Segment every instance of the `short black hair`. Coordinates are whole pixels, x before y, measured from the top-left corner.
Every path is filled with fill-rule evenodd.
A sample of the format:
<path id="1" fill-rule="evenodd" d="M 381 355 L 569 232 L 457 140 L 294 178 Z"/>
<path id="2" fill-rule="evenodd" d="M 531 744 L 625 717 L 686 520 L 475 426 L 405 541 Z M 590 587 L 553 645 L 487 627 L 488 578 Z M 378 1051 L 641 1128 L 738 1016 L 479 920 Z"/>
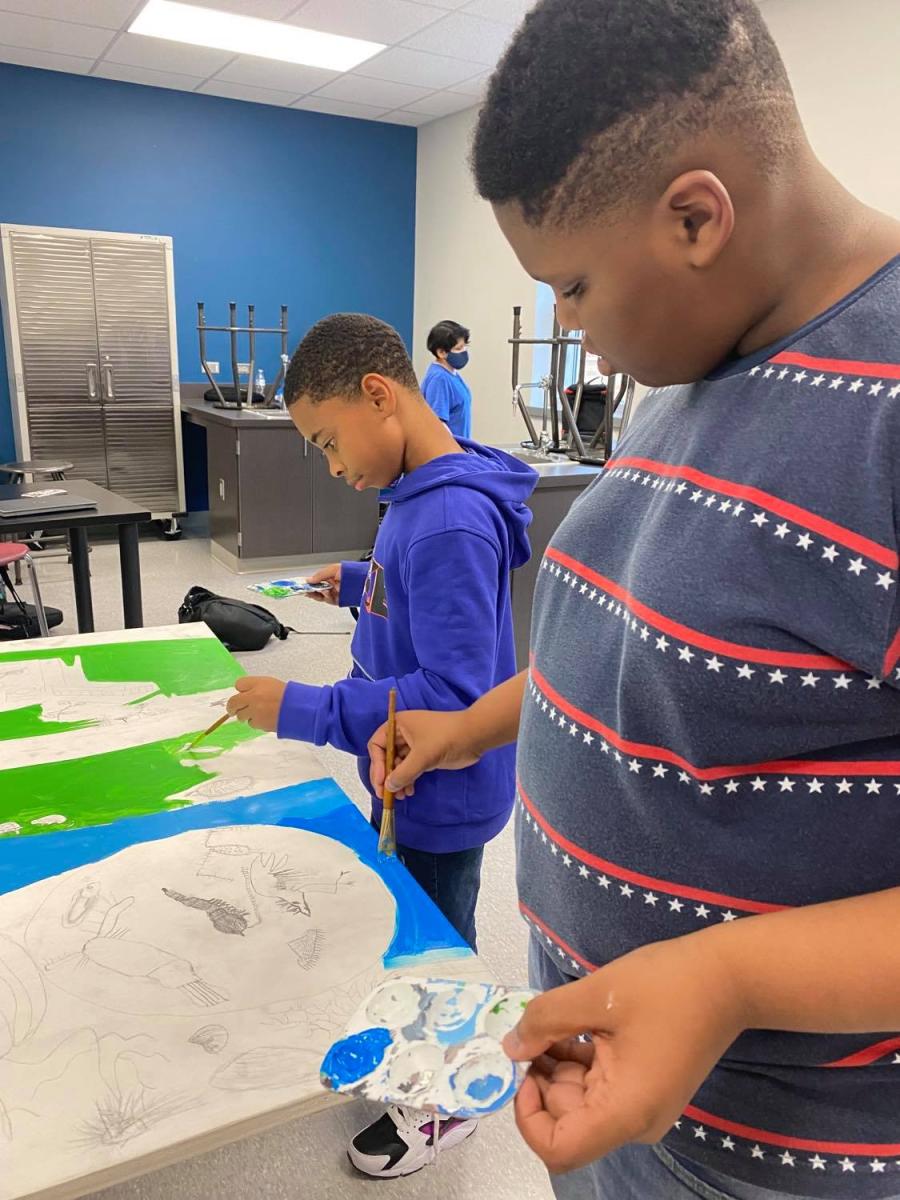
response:
<path id="1" fill-rule="evenodd" d="M 337 313 L 322 319 L 311 327 L 293 354 L 284 381 L 285 401 L 289 407 L 302 397 L 315 404 L 334 397 L 356 398 L 360 395 L 363 376 L 372 373 L 380 374 L 418 392 L 418 382 L 408 353 L 400 334 L 390 325 L 370 315 L 357 313 Z"/>
<path id="2" fill-rule="evenodd" d="M 541 0 L 525 18 L 493 75 L 475 130 L 471 159 L 479 195 L 493 203 L 518 202 L 528 223 L 574 224 L 629 200 L 656 195 L 672 180 L 662 176 L 675 151 L 688 140 L 718 128 L 743 142 L 764 173 L 773 171 L 797 142 L 799 119 L 784 64 L 754 0 Z"/>
<path id="3" fill-rule="evenodd" d="M 427 338 L 427 349 L 434 356 L 438 350 L 451 351 L 461 338 L 468 344 L 470 337 L 470 330 L 455 321 L 449 320 L 444 320 L 432 327 Z"/>

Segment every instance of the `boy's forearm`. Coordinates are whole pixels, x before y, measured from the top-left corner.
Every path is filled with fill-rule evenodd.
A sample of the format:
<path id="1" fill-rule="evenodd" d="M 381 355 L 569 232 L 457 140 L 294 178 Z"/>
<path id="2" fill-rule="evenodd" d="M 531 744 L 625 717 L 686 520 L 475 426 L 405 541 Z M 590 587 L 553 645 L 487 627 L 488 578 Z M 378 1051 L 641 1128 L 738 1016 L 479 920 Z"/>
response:
<path id="1" fill-rule="evenodd" d="M 490 690 L 477 700 L 466 712 L 471 749 L 480 756 L 489 751 L 514 742 L 517 738 L 527 673 L 523 671 Z"/>
<path id="2" fill-rule="evenodd" d="M 853 898 L 754 917 L 704 931 L 697 937 L 709 939 L 709 947 L 720 955 L 729 980 L 735 986 L 744 1026 L 812 1033 L 861 1033 L 900 1030 L 900 887 Z"/>

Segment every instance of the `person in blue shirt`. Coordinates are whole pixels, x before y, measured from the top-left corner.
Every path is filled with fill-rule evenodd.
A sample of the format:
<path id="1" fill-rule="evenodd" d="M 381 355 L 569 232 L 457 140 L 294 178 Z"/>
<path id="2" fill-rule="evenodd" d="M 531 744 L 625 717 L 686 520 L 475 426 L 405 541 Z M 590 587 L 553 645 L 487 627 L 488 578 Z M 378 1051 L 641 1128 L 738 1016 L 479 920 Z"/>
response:
<path id="1" fill-rule="evenodd" d="M 468 345 L 471 331 L 455 321 L 446 320 L 438 323 L 430 330 L 427 341 L 427 349 L 435 357 L 421 383 L 422 393 L 431 408 L 456 437 L 471 437 L 471 391 L 459 373 L 469 362 Z"/>

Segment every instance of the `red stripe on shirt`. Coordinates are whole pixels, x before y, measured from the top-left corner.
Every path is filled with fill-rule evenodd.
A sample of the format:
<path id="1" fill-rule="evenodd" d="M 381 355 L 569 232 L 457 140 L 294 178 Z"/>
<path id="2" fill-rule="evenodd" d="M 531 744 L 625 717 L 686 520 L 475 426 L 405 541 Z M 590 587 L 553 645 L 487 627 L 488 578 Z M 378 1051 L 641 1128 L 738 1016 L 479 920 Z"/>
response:
<path id="1" fill-rule="evenodd" d="M 719 493 L 747 501 L 819 534 L 892 570 L 897 570 L 900 565 L 900 558 L 896 552 L 818 515 L 757 488 L 733 482 L 707 474 L 687 465 L 674 465 L 638 457 L 625 457 L 609 461 L 606 470 L 633 467 L 668 478 L 680 478 Z"/>
<path id="2" fill-rule="evenodd" d="M 880 1157 L 895 1157 L 900 1155 L 900 1144 L 843 1143 L 792 1137 L 730 1121 L 707 1112 L 693 1105 L 688 1105 L 683 1112 L 685 1116 L 702 1124 L 745 1139 L 780 1147 L 819 1153 Z"/>
<path id="3" fill-rule="evenodd" d="M 800 759 L 792 760 L 777 760 L 748 764 L 736 764 L 700 768 L 666 747 L 629 741 L 594 717 L 580 709 L 564 698 L 546 679 L 532 660 L 531 675 L 533 681 L 555 707 L 586 728 L 598 733 L 617 749 L 633 756 L 665 762 L 681 768 L 698 780 L 706 781 L 757 774 L 792 774 L 838 776 L 900 776 L 900 760 L 867 760 L 837 761 Z"/>
<path id="4" fill-rule="evenodd" d="M 768 360 L 773 364 L 807 367 L 837 374 L 854 374 L 858 376 L 900 379 L 900 364 L 893 364 L 822 358 L 795 352 L 785 351 Z"/>
<path id="5" fill-rule="evenodd" d="M 877 1043 L 838 1060 L 823 1065 L 828 1068 L 864 1067 L 873 1064 L 888 1054 L 900 1051 L 900 1036 L 896 1036 Z"/>
<path id="6" fill-rule="evenodd" d="M 592 972 L 598 970 L 597 966 L 585 959 L 534 914 L 520 899 L 518 905 L 520 911 L 525 917 L 563 949 L 571 960 L 578 962 L 585 969 Z"/>
<path id="7" fill-rule="evenodd" d="M 900 630 L 898 630 L 889 646 L 884 660 L 882 673 L 885 678 L 895 666 L 900 658 Z"/>
<path id="8" fill-rule="evenodd" d="M 517 788 L 523 804 L 549 837 L 574 858 L 604 873 L 646 889 L 663 891 L 671 895 L 713 904 L 719 907 L 730 908 L 734 907 L 757 914 L 781 911 L 790 906 L 754 901 L 691 887 L 639 873 L 609 862 L 580 847 L 556 830 L 537 809 L 518 780 Z M 548 933 L 556 939 L 554 932 L 548 929 Z"/>
<path id="9" fill-rule="evenodd" d="M 682 642 L 744 661 L 779 666 L 845 670 L 854 668 L 831 656 L 767 650 L 730 642 L 705 634 L 666 617 L 639 601 L 627 590 L 576 559 L 550 546 L 544 556 L 572 571 L 583 579 L 596 585 L 625 604 L 634 615 Z"/>

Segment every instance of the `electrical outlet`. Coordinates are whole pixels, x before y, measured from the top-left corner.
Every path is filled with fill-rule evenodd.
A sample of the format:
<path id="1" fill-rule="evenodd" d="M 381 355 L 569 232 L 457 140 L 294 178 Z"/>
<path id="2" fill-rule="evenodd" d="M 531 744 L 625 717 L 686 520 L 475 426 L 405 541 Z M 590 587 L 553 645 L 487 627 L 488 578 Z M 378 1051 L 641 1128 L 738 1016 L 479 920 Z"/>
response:
<path id="1" fill-rule="evenodd" d="M 211 374 L 218 375 L 220 371 L 220 365 L 218 361 L 208 361 L 207 365 Z"/>

